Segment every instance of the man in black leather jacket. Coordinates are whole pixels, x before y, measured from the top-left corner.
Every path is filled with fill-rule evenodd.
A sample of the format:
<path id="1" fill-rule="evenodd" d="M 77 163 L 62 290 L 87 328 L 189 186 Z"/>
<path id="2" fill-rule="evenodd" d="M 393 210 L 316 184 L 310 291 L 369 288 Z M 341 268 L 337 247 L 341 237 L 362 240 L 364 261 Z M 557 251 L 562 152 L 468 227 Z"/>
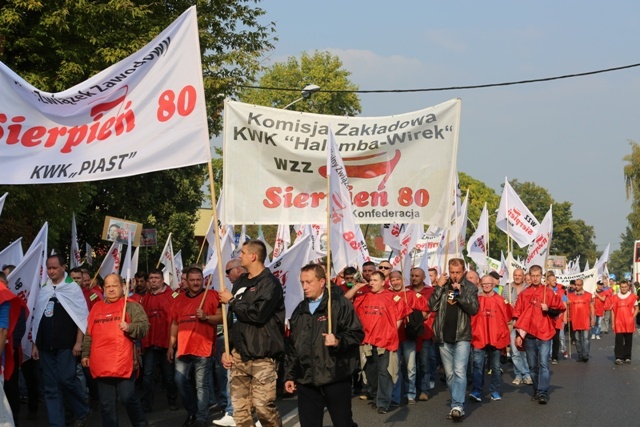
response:
<path id="1" fill-rule="evenodd" d="M 364 331 L 352 305 L 338 289 L 326 289 L 326 276 L 324 268 L 317 264 L 309 264 L 301 269 L 300 279 L 306 298 L 296 307 L 290 320 L 290 336 L 287 342 L 285 380 L 285 390 L 290 393 L 298 390 L 298 413 L 301 427 L 322 427 L 324 406 L 327 407 L 334 426 L 343 427 L 351 427 L 355 425 L 352 419 L 351 400 L 351 379 L 358 362 L 359 353 L 358 349 L 364 338 Z M 332 333 L 328 333 L 328 292 L 331 292 L 331 304 Z"/>
<path id="2" fill-rule="evenodd" d="M 464 418 L 464 406 L 467 378 L 467 367 L 469 360 L 471 333 L 471 317 L 477 313 L 479 308 L 477 287 L 464 278 L 464 260 L 456 258 L 448 260 L 449 272 L 441 276 L 429 301 L 429 310 L 437 312 L 433 328 L 434 332 L 434 341 L 438 344 L 447 382 L 451 395 L 451 410 L 447 418 L 457 420 Z"/>

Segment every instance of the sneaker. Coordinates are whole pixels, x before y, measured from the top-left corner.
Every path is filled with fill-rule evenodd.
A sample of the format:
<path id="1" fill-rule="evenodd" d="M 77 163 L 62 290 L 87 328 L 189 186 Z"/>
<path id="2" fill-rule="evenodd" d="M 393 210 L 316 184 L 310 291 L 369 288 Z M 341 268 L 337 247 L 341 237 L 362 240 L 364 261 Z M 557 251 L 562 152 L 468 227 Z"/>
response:
<path id="1" fill-rule="evenodd" d="M 256 420 L 255 423 L 255 427 L 262 427 L 262 425 L 260 421 L 261 420 Z"/>
<path id="2" fill-rule="evenodd" d="M 622 359 L 616 359 L 615 362 L 616 365 L 622 365 L 624 363 Z"/>
<path id="3" fill-rule="evenodd" d="M 546 405 L 548 401 L 548 397 L 546 395 L 542 394 L 538 396 L 538 403 Z"/>
<path id="4" fill-rule="evenodd" d="M 631 359 L 625 359 L 624 363 L 627 364 L 631 364 Z"/>
<path id="5" fill-rule="evenodd" d="M 596 335 L 594 334 L 592 334 L 591 338 L 592 340 L 596 339 Z"/>
<path id="6" fill-rule="evenodd" d="M 529 385 L 533 385 L 533 381 L 531 377 L 525 377 L 523 381 L 524 384 Z"/>
<path id="7" fill-rule="evenodd" d="M 233 418 L 229 413 L 225 413 L 224 416 L 217 420 L 213 420 L 213 425 L 221 426 L 226 427 L 233 427 L 237 426 Z"/>
<path id="8" fill-rule="evenodd" d="M 435 383 L 434 381 L 430 381 L 429 386 L 429 390 L 433 390 L 435 387 Z"/>
<path id="9" fill-rule="evenodd" d="M 540 397 L 540 395 L 536 393 L 534 393 L 531 398 L 531 401 L 538 402 L 538 401 Z"/>
<path id="10" fill-rule="evenodd" d="M 568 352 L 566 351 L 563 352 L 563 357 L 564 359 L 568 359 L 569 357 Z"/>
<path id="11" fill-rule="evenodd" d="M 512 382 L 512 384 L 517 385 L 519 385 L 523 383 L 523 382 L 522 378 L 518 377 L 516 377 Z"/>
<path id="12" fill-rule="evenodd" d="M 556 359 L 552 359 L 551 362 L 552 365 L 556 365 L 558 364 L 558 360 Z"/>
<path id="13" fill-rule="evenodd" d="M 497 392 L 492 392 L 491 395 L 491 400 L 494 401 L 498 401 L 502 400 L 501 395 Z"/>
<path id="14" fill-rule="evenodd" d="M 366 394 L 364 394 L 359 396 L 359 399 L 364 401 L 369 400 L 373 400 L 373 398 Z"/>
<path id="15" fill-rule="evenodd" d="M 587 363 L 589 361 L 589 357 L 583 357 L 582 362 Z"/>
<path id="16" fill-rule="evenodd" d="M 380 414 L 387 414 L 389 411 L 389 409 L 381 407 L 379 409 L 378 407 L 377 413 Z"/>
<path id="17" fill-rule="evenodd" d="M 482 398 L 480 392 L 474 391 L 470 393 L 468 395 L 470 399 L 477 402 L 481 402 L 482 400 Z"/>
<path id="18" fill-rule="evenodd" d="M 596 338 L 596 340 L 600 340 L 601 339 L 600 335 L 597 335 Z"/>
<path id="19" fill-rule="evenodd" d="M 212 414 L 223 412 L 224 408 L 223 408 L 217 403 L 210 406 L 209 407 L 209 412 L 214 413 Z"/>
<path id="20" fill-rule="evenodd" d="M 413 398 L 408 398 L 407 400 L 407 404 L 410 405 L 414 405 L 416 404 L 416 400 Z"/>
<path id="21" fill-rule="evenodd" d="M 420 401 L 428 401 L 429 399 L 429 395 L 426 393 L 421 393 L 418 399 Z"/>
<path id="22" fill-rule="evenodd" d="M 460 407 L 455 407 L 451 409 L 450 415 L 452 420 L 460 420 L 463 416 L 464 418 L 464 412 L 462 408 Z"/>

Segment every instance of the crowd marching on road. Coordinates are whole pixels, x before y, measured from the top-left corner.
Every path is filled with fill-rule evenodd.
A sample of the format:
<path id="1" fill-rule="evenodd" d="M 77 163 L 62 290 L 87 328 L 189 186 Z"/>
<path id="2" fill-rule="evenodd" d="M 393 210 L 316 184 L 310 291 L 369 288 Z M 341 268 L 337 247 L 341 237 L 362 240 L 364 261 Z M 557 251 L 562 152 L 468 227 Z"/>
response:
<path id="1" fill-rule="evenodd" d="M 206 286 L 202 269 L 196 266 L 185 268 L 179 289 L 171 290 L 159 269 L 137 274 L 131 290 L 119 275 L 111 274 L 94 288 L 88 271 L 76 267 L 67 274 L 64 257 L 51 254 L 46 261 L 47 280 L 40 289 L 33 313 L 7 287 L 7 276 L 14 266 L 4 266 L 0 278 L 0 341 L 6 398 L 18 426 L 21 403 L 26 403 L 27 421 L 47 418 L 49 426 L 87 426 L 92 410 L 99 411 L 103 426 L 120 426 L 118 411 L 122 406 L 133 427 L 148 426 L 148 415 L 154 411 L 154 390 L 163 390 L 169 411 L 186 410 L 183 427 L 212 425 L 225 426 L 283 426 L 276 402 L 278 394 L 297 395 L 299 424 L 303 427 L 322 427 L 325 407 L 334 426 L 357 427 L 352 407 L 353 395 L 369 403 L 375 414 L 386 414 L 400 406 L 426 405 L 439 381 L 445 382 L 450 399 L 448 412 L 441 417 L 456 421 L 466 417 L 465 409 L 487 400 L 521 399 L 521 395 L 504 395 L 503 371 L 513 366 L 513 386 L 527 389 L 530 400 L 543 406 L 553 402 L 550 367 L 570 358 L 575 345 L 575 360 L 581 364 L 590 362 L 590 343 L 609 333 L 615 334 L 614 365 L 632 364 L 632 338 L 638 327 L 638 293 L 629 282 L 599 281 L 594 293 L 586 292 L 582 279 L 560 284 L 551 270 L 545 273 L 540 266 L 513 270 L 511 282 L 501 287 L 497 272 L 479 276 L 459 258 L 448 259 L 447 272 L 413 267 L 409 274 L 393 270 L 390 261 L 367 262 L 359 268 L 347 267 L 332 280 L 322 263 L 303 266 L 298 277 L 305 296 L 286 322 L 283 285 L 265 265 L 266 247 L 259 239 L 243 243 L 238 258 L 228 261 L 225 272 L 234 287 L 218 291 Z M 30 333 L 31 359 L 22 364 L 21 342 Z M 222 337 L 223 305 L 227 311 L 229 351 L 225 351 Z M 220 415 L 211 419 L 211 408 L 219 409 Z M 32 330 L 25 328 L 31 315 Z"/>

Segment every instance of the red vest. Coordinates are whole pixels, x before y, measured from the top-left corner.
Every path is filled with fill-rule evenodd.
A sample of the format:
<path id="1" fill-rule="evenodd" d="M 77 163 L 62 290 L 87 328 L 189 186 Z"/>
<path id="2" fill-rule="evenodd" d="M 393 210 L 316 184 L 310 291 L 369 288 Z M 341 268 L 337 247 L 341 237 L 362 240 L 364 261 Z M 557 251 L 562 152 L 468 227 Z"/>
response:
<path id="1" fill-rule="evenodd" d="M 612 298 L 612 310 L 614 314 L 614 320 L 613 328 L 615 333 L 631 333 L 635 332 L 635 320 L 633 316 L 637 302 L 636 297 L 631 293 L 628 297 L 623 299 L 616 295 Z"/>
<path id="2" fill-rule="evenodd" d="M 513 312 L 513 317 L 517 318 L 514 327 L 525 331 L 529 334 L 541 340 L 548 340 L 554 337 L 556 332 L 555 325 L 555 320 L 550 316 L 542 312 L 541 304 L 546 303 L 549 308 L 564 312 L 566 308 L 560 297 L 547 287 L 542 284 L 537 286 L 530 286 L 520 293 L 516 302 Z"/>
<path id="3" fill-rule="evenodd" d="M 171 321 L 171 308 L 174 299 L 173 292 L 170 287 L 166 286 L 164 290 L 154 295 L 149 291 L 141 298 L 141 303 L 147 315 L 150 324 L 149 331 L 142 341 L 142 347 L 145 349 L 153 346 L 168 349 L 169 341 L 169 337 Z"/>
<path id="4" fill-rule="evenodd" d="M 399 341 L 397 321 L 402 319 L 405 305 L 401 298 L 397 304 L 392 298 L 396 295 L 385 289 L 378 293 L 369 292 L 361 296 L 357 296 L 354 302 L 354 307 L 363 327 L 365 334 L 364 343 L 368 344 L 391 351 L 397 351 L 399 345 Z"/>
<path id="5" fill-rule="evenodd" d="M 571 326 L 572 331 L 578 331 L 589 330 L 591 326 L 591 312 L 592 294 L 588 292 L 584 291 L 580 296 L 575 293 L 568 293 L 569 305 L 569 311 Z"/>
<path id="6" fill-rule="evenodd" d="M 124 297 L 113 303 L 99 302 L 94 306 L 89 315 L 88 320 L 87 334 L 91 336 L 92 342 L 90 356 L 90 372 L 94 378 L 107 377 L 130 378 L 133 372 L 134 358 L 134 341 L 128 337 L 120 329 L 121 318 L 124 306 Z M 130 321 L 127 314 L 125 320 Z"/>
<path id="7" fill-rule="evenodd" d="M 504 298 L 498 294 L 489 297 L 485 296 L 481 293 L 478 298 L 479 304 L 479 309 L 476 315 L 471 317 L 472 336 L 471 345 L 477 349 L 484 349 L 488 344 L 498 349 L 506 348 L 510 343 L 510 331 L 508 325 L 512 317 L 512 308 Z"/>

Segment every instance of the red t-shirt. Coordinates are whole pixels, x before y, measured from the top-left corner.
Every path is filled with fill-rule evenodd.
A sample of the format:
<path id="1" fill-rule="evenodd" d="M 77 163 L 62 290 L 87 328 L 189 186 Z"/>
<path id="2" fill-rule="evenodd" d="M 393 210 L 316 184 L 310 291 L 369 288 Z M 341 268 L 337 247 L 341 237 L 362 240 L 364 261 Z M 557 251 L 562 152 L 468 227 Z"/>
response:
<path id="1" fill-rule="evenodd" d="M 166 349 L 169 345 L 169 339 L 171 320 L 171 308 L 174 300 L 179 294 L 173 292 L 170 287 L 166 286 L 155 295 L 149 292 L 142 296 L 141 303 L 147 315 L 150 325 L 149 331 L 142 341 L 142 348 L 157 347 Z"/>
<path id="2" fill-rule="evenodd" d="M 527 333 L 541 340 L 549 340 L 556 334 L 555 323 L 555 319 L 548 315 L 542 312 L 541 304 L 545 302 L 549 308 L 563 312 L 567 309 L 566 308 L 560 297 L 547 287 L 543 285 L 530 286 L 520 293 L 516 302 L 513 312 L 513 317 L 517 318 L 514 327 L 523 330 Z"/>
<path id="3" fill-rule="evenodd" d="M 171 311 L 171 319 L 178 324 L 177 350 L 176 358 L 185 355 L 190 355 L 202 357 L 208 357 L 212 355 L 215 341 L 215 327 L 207 322 L 199 320 L 196 316 L 196 311 L 199 307 L 203 296 L 203 292 L 191 297 L 187 291 L 179 294 L 175 299 Z M 209 315 L 215 314 L 218 306 L 219 300 L 218 293 L 214 290 L 208 290 L 202 310 Z"/>
<path id="4" fill-rule="evenodd" d="M 591 293 L 585 291 L 579 295 L 574 292 L 568 294 L 569 304 L 569 312 L 572 331 L 578 331 L 589 330 L 591 326 L 591 306 L 593 297 Z"/>
<path id="5" fill-rule="evenodd" d="M 624 298 L 621 297 L 622 294 L 618 294 L 612 297 L 612 310 L 614 314 L 614 321 L 613 328 L 615 333 L 631 333 L 635 332 L 635 320 L 633 314 L 637 303 L 637 299 L 633 293 L 627 292 L 628 297 Z"/>
<path id="6" fill-rule="evenodd" d="M 481 292 L 478 297 L 479 307 L 477 314 L 473 315 L 471 319 L 472 335 L 471 345 L 477 349 L 484 349 L 488 344 L 498 349 L 506 348 L 510 343 L 510 331 L 508 325 L 512 317 L 512 308 L 502 296 L 496 293 L 491 296 L 484 296 Z"/>
<path id="7" fill-rule="evenodd" d="M 357 314 L 363 326 L 365 334 L 363 343 L 368 344 L 391 351 L 397 351 L 399 345 L 399 341 L 397 321 L 402 319 L 406 309 L 405 304 L 402 298 L 397 302 L 393 299 L 396 295 L 385 289 L 377 293 L 369 292 L 355 298 L 354 305 Z"/>

